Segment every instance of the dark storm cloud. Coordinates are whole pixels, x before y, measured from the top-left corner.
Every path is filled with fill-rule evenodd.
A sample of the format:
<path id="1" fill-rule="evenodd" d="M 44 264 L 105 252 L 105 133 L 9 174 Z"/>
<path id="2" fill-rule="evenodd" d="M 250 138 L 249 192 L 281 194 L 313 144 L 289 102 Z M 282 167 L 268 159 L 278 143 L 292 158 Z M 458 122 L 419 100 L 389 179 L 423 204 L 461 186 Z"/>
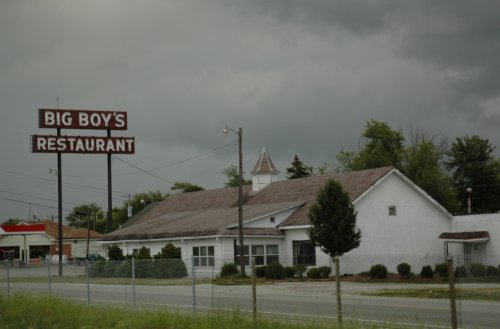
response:
<path id="1" fill-rule="evenodd" d="M 224 125 L 244 129 L 245 170 L 253 166 L 263 146 L 283 173 L 296 152 L 307 164 L 335 163 L 335 156 L 341 149 L 356 150 L 365 122 L 372 118 L 387 122 L 396 129 L 423 129 L 453 138 L 467 134 L 479 134 L 500 146 L 498 131 L 499 85 L 499 5 L 493 1 L 470 1 L 270 0 L 209 0 L 85 1 L 45 2 L 24 0 L 0 2 L 0 138 L 1 168 L 44 177 L 54 164 L 54 157 L 29 154 L 28 135 L 38 133 L 36 111 L 39 107 L 55 107 L 58 96 L 61 107 L 128 111 L 130 129 L 122 135 L 137 137 L 137 154 L 123 159 L 146 169 L 182 160 L 236 140 L 236 135 L 222 135 Z M 233 144 L 196 160 L 158 170 L 153 173 L 172 181 L 190 181 L 208 188 L 221 187 L 224 178 L 219 172 L 237 160 L 236 148 Z M 68 181 L 106 187 L 103 177 L 75 177 L 105 175 L 105 161 L 100 157 L 64 156 L 64 166 Z M 159 189 L 167 193 L 171 185 L 142 174 L 118 176 L 114 183 L 117 191 L 131 193 Z M 2 175 L 2 188 L 9 191 L 25 192 L 37 183 Z M 71 191 L 67 198 L 77 202 L 94 202 L 96 197 Z M 113 163 L 116 174 L 135 171 L 117 159 Z M 53 195 L 54 189 L 48 188 L 34 193 Z M 114 204 L 122 202 L 119 192 Z"/>
<path id="2" fill-rule="evenodd" d="M 395 1 L 368 1 L 364 0 L 344 1 L 284 1 L 254 1 L 248 6 L 254 6 L 255 10 L 261 13 L 269 13 L 279 20 L 291 25 L 299 24 L 309 31 L 316 33 L 327 34 L 337 28 L 341 28 L 360 37 L 377 34 L 385 34 L 391 36 L 390 48 L 399 56 L 419 61 L 442 73 L 446 84 L 455 94 L 454 110 L 469 112 L 480 112 L 497 120 L 499 115 L 490 113 L 483 108 L 480 101 L 498 97 L 500 93 L 500 18 L 500 3 L 496 1 Z"/>

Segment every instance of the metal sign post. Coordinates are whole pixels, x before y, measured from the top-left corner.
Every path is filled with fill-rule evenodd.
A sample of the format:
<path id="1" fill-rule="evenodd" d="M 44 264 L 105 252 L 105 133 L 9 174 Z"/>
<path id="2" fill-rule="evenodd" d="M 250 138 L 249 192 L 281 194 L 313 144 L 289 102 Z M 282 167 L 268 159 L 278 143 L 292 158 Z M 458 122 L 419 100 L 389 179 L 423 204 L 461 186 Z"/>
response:
<path id="1" fill-rule="evenodd" d="M 135 137 L 111 137 L 111 130 L 127 130 L 127 112 L 59 109 L 39 109 L 39 128 L 57 128 L 57 135 L 31 135 L 31 153 L 57 153 L 58 171 L 58 213 L 59 217 L 58 228 L 59 277 L 63 275 L 63 228 L 62 223 L 63 219 L 62 208 L 62 178 L 61 159 L 62 153 L 107 154 L 108 192 L 108 212 L 107 217 L 108 221 L 107 228 L 108 233 L 112 231 L 112 179 L 111 158 L 112 154 L 135 154 Z M 60 131 L 64 129 L 88 129 L 107 130 L 107 136 L 63 136 Z"/>

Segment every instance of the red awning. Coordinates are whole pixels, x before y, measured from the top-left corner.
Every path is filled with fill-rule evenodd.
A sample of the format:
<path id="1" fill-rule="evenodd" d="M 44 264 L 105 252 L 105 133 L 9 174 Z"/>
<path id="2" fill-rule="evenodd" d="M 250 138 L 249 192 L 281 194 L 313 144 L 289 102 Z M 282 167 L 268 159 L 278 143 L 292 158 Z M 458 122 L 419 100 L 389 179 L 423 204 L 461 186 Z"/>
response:
<path id="1" fill-rule="evenodd" d="M 443 232 L 438 238 L 450 242 L 471 242 L 469 243 L 475 242 L 479 243 L 482 242 L 486 242 L 490 240 L 490 236 L 488 231 L 471 231 L 467 232 Z"/>

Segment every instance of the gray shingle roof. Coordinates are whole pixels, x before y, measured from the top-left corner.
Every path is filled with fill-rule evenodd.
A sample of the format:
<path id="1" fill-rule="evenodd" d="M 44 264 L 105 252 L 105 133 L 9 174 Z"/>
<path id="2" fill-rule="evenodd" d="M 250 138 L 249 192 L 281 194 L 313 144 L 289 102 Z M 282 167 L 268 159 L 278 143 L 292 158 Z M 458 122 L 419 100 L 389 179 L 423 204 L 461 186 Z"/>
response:
<path id="1" fill-rule="evenodd" d="M 106 241 L 165 238 L 216 235 L 228 235 L 237 234 L 235 230 L 227 228 L 236 225 L 238 221 L 237 196 L 237 188 L 224 188 L 220 189 L 176 194 L 165 199 L 131 225 L 103 236 L 102 240 Z M 299 205 L 299 209 L 279 226 L 304 225 L 309 224 L 308 215 L 309 206 L 313 201 L 319 188 L 323 186 L 328 179 L 333 179 L 339 182 L 352 200 L 356 199 L 393 169 L 391 167 L 380 168 L 360 171 L 274 182 L 257 192 L 252 192 L 249 186 L 244 186 L 244 205 L 243 212 L 245 221 Z M 253 229 L 245 228 L 245 234 L 252 235 L 258 234 L 273 235 L 279 235 L 284 234 L 278 229 Z"/>

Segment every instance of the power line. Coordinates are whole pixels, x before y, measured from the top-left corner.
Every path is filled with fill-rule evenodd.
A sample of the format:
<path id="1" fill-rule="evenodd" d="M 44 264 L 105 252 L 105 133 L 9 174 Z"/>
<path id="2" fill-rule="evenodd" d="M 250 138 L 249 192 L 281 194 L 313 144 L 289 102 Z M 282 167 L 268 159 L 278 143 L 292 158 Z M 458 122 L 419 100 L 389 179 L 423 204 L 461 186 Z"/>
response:
<path id="1" fill-rule="evenodd" d="M 36 199 L 38 199 L 48 201 L 52 201 L 56 202 L 58 201 L 54 199 L 46 198 L 42 197 L 31 194 L 25 194 L 25 197 Z M 63 203 L 77 205 L 81 205 L 81 202 L 67 201 L 63 201 Z M 18 194 L 16 193 L 3 190 L 0 190 L 0 192 L 6 193 L 9 194 L 16 196 Z"/>
<path id="2" fill-rule="evenodd" d="M 0 197 L 0 199 L 6 200 L 8 201 L 20 203 L 24 204 L 37 206 L 54 209 L 58 209 L 58 207 L 42 204 L 30 202 L 19 200 L 4 197 Z M 64 208 L 62 209 L 66 211 L 71 211 L 71 210 Z"/>
<path id="3" fill-rule="evenodd" d="M 107 188 L 102 188 L 90 186 L 79 184 L 73 183 L 63 182 L 63 185 L 68 186 L 72 186 L 73 189 L 80 190 L 85 189 L 89 190 L 102 191 L 107 192 Z M 0 173 L 2 172 L 6 173 L 10 175 L 15 175 L 23 177 L 26 177 L 37 180 L 46 180 L 46 179 L 31 175 L 5 170 L 0 169 Z M 112 193 L 121 195 L 127 193 L 127 192 L 113 190 Z M 51 184 L 55 184 L 55 182 L 51 181 L 50 182 Z"/>
<path id="4" fill-rule="evenodd" d="M 146 171 L 148 172 L 166 168 L 174 166 L 196 159 L 215 152 L 219 150 L 227 147 L 230 145 L 234 144 L 234 141 L 226 144 L 219 146 L 208 151 L 181 160 L 157 167 L 152 168 L 148 169 L 141 169 L 137 171 L 124 173 L 114 174 L 113 177 L 122 176 L 135 175 L 135 174 Z M 108 176 L 102 175 L 63 175 L 64 177 L 85 178 L 102 178 Z M 112 157 L 116 159 L 121 160 L 115 156 Z"/>
<path id="5" fill-rule="evenodd" d="M 161 180 L 173 185 L 176 183 L 158 176 L 151 173 L 136 166 L 122 159 L 115 156 L 112 158 L 114 158 L 136 169 L 144 173 Z"/>

